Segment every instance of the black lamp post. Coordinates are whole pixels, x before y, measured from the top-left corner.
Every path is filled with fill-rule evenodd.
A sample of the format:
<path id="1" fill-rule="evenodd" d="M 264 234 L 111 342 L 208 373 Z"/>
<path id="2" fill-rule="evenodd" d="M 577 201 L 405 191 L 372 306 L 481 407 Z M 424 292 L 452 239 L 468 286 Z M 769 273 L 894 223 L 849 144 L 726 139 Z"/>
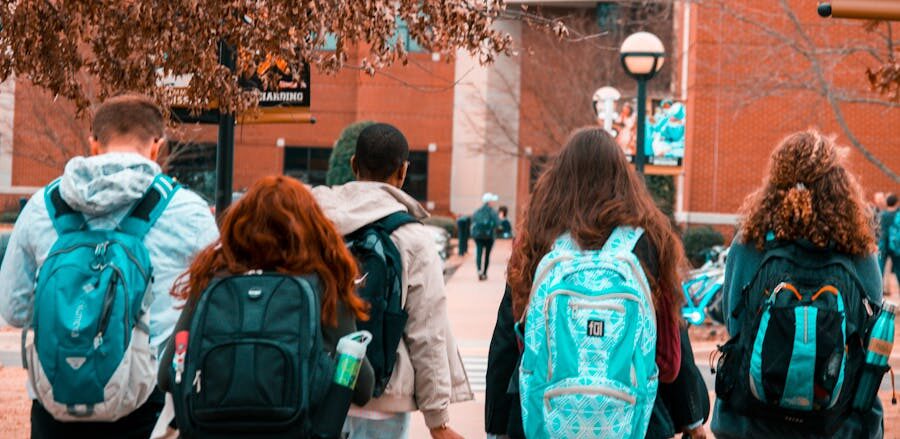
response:
<path id="1" fill-rule="evenodd" d="M 636 137 L 635 166 L 638 173 L 643 173 L 646 159 L 645 146 L 646 114 L 646 83 L 655 76 L 662 66 L 665 58 L 665 49 L 659 38 L 649 32 L 637 32 L 627 37 L 620 47 L 620 59 L 623 67 L 627 74 L 637 80 L 638 85 L 637 104 L 637 129 Z"/>

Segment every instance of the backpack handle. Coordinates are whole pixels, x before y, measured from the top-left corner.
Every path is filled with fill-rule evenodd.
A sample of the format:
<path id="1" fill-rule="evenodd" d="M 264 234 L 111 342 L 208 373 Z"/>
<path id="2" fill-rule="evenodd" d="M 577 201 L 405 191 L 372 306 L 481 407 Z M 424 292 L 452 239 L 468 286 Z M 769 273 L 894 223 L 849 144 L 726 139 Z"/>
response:
<path id="1" fill-rule="evenodd" d="M 44 192 L 45 205 L 54 228 L 59 236 L 81 230 L 86 227 L 86 221 L 83 215 L 68 205 L 62 197 L 60 193 L 60 189 L 61 177 L 55 180 L 45 187 Z"/>
<path id="2" fill-rule="evenodd" d="M 118 230 L 142 239 L 152 227 L 165 210 L 173 196 L 180 186 L 173 178 L 165 174 L 158 174 L 154 179 L 141 199 L 122 220 L 118 226 Z"/>

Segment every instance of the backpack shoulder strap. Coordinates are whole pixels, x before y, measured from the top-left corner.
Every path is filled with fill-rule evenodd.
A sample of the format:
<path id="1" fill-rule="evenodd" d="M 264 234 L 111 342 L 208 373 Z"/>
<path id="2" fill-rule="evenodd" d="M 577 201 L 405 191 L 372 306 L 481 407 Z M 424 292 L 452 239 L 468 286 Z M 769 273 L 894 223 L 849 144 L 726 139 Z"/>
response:
<path id="1" fill-rule="evenodd" d="M 608 252 L 613 254 L 632 253 L 637 243 L 643 235 L 644 231 L 641 227 L 620 226 L 615 228 L 608 238 L 601 251 L 605 253 Z"/>
<path id="2" fill-rule="evenodd" d="M 119 224 L 118 230 L 142 239 L 152 227 L 165 210 L 174 194 L 181 186 L 166 174 L 158 174 L 150 185 L 145 194 Z"/>
<path id="3" fill-rule="evenodd" d="M 387 216 L 375 222 L 386 234 L 390 235 L 400 227 L 407 224 L 414 223 L 419 223 L 421 222 L 406 211 L 398 211 Z"/>
<path id="4" fill-rule="evenodd" d="M 61 196 L 59 185 L 62 178 L 58 178 L 44 188 L 44 198 L 47 211 L 56 232 L 60 235 L 77 231 L 82 230 L 86 227 L 86 221 L 83 215 L 69 206 Z"/>

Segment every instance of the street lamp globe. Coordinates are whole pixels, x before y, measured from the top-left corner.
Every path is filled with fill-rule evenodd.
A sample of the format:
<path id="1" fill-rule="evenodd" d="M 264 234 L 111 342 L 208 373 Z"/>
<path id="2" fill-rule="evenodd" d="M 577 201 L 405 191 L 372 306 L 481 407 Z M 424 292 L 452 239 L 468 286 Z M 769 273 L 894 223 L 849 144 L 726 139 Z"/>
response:
<path id="1" fill-rule="evenodd" d="M 643 79 L 650 79 L 662 68 L 665 57 L 665 49 L 661 40 L 654 34 L 647 32 L 637 32 L 627 37 L 622 44 L 620 50 L 620 56 L 622 64 L 626 72 L 633 77 Z"/>

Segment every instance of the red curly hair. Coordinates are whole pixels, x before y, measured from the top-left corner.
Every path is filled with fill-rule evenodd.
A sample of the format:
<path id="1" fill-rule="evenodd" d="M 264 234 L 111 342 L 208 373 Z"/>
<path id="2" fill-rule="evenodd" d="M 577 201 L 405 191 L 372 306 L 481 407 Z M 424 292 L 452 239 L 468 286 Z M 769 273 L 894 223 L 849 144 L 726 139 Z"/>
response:
<path id="1" fill-rule="evenodd" d="M 198 299 L 215 274 L 223 271 L 234 274 L 255 270 L 273 271 L 293 275 L 316 273 L 324 288 L 322 296 L 322 323 L 333 326 L 337 324 L 337 302 L 342 301 L 358 319 L 366 319 L 367 304 L 355 294 L 354 281 L 358 273 L 356 263 L 332 223 L 324 214 L 309 191 L 297 180 L 282 176 L 268 176 L 257 181 L 240 200 L 226 212 L 221 224 L 221 236 L 219 240 L 200 252 L 187 271 L 176 282 L 171 295 L 181 299 Z"/>
<path id="2" fill-rule="evenodd" d="M 863 192 L 856 178 L 844 166 L 845 150 L 836 146 L 833 139 L 811 129 L 793 134 L 784 139 L 772 154 L 768 173 L 761 188 L 746 198 L 742 210 L 743 221 L 741 229 L 743 243 L 753 243 L 758 249 L 763 250 L 768 232 L 774 233 L 776 239 L 789 241 L 804 239 L 821 248 L 832 246 L 839 252 L 859 256 L 873 253 L 877 248 L 871 215 L 865 205 Z"/>

